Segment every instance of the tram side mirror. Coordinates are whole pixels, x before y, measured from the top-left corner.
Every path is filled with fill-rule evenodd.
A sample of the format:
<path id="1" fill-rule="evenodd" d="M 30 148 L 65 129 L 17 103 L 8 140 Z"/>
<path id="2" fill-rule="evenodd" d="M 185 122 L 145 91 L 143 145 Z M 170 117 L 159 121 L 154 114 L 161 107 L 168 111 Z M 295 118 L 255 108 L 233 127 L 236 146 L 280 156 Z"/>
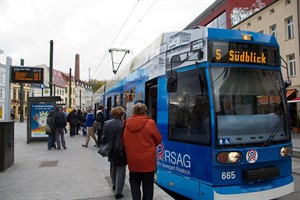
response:
<path id="1" fill-rule="evenodd" d="M 177 90 L 177 84 L 178 74 L 177 72 L 172 70 L 170 73 L 170 76 L 168 77 L 167 84 L 167 92 L 172 93 L 172 92 L 176 92 Z"/>

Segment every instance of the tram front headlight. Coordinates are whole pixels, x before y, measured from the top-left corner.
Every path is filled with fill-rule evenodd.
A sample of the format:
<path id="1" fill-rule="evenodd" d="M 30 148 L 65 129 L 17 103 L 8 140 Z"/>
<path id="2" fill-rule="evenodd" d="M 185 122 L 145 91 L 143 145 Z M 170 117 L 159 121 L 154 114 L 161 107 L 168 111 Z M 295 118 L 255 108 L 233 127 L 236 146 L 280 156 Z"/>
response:
<path id="1" fill-rule="evenodd" d="M 291 157 L 291 151 L 292 153 L 291 148 L 291 146 L 284 146 L 286 147 L 282 147 L 280 151 L 280 153 L 281 157 L 286 158 L 287 157 Z"/>
<path id="2" fill-rule="evenodd" d="M 236 164 L 241 162 L 242 158 L 242 154 L 239 152 L 220 152 L 217 156 L 217 161 L 221 164 Z"/>

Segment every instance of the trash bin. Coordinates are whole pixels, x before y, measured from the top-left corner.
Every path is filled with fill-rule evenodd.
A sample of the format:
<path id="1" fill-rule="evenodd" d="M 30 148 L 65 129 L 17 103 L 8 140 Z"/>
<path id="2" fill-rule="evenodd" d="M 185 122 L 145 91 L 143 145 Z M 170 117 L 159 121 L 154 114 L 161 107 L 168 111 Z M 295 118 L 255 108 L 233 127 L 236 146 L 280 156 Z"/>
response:
<path id="1" fill-rule="evenodd" d="M 0 121 L 0 172 L 5 170 L 11 166 L 14 162 L 14 121 Z"/>

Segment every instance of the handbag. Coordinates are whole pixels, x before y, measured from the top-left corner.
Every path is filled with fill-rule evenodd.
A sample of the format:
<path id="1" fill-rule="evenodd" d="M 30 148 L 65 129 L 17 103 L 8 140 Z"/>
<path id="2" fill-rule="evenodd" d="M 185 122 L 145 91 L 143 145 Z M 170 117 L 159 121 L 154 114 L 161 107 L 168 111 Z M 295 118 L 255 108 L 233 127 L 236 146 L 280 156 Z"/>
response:
<path id="1" fill-rule="evenodd" d="M 120 144 L 117 150 L 115 157 L 115 164 L 118 166 L 123 166 L 127 165 L 127 157 L 124 145 L 125 144 L 121 143 Z"/>
<path id="2" fill-rule="evenodd" d="M 94 121 L 93 126 L 94 129 L 97 130 L 101 130 L 102 126 L 101 122 Z"/>
<path id="3" fill-rule="evenodd" d="M 98 152 L 102 157 L 108 157 L 110 149 L 109 150 L 109 146 L 108 143 L 104 143 L 106 144 L 100 144 L 100 146 Z"/>
<path id="4" fill-rule="evenodd" d="M 51 132 L 51 127 L 48 125 L 46 125 L 45 130 L 46 134 L 52 133 Z"/>

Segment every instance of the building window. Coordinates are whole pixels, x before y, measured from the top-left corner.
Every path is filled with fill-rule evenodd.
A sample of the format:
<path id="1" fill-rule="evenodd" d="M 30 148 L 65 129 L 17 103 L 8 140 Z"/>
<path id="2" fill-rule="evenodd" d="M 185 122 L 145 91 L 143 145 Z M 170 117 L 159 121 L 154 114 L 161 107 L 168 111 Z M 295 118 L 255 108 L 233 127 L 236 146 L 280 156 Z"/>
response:
<path id="1" fill-rule="evenodd" d="M 4 74 L 0 72 L 0 83 L 4 83 L 5 82 L 4 79 Z"/>
<path id="2" fill-rule="evenodd" d="M 261 30 L 257 33 L 265 33 L 263 32 L 265 31 Z"/>
<path id="3" fill-rule="evenodd" d="M 296 76 L 296 65 L 295 56 L 296 55 L 292 54 L 287 56 L 288 64 L 289 76 Z"/>
<path id="4" fill-rule="evenodd" d="M 13 98 L 15 101 L 17 97 L 16 96 L 16 89 L 13 89 Z"/>
<path id="5" fill-rule="evenodd" d="M 270 26 L 270 35 L 273 35 L 276 39 L 277 37 L 277 27 L 275 23 L 274 25 Z"/>
<path id="6" fill-rule="evenodd" d="M 262 17 L 260 16 L 256 19 L 259 21 L 263 20 L 262 19 Z"/>
<path id="7" fill-rule="evenodd" d="M 0 98 L 3 98 L 3 91 L 4 90 L 0 89 Z"/>
<path id="8" fill-rule="evenodd" d="M 287 5 L 291 3 L 291 0 L 285 0 L 285 5 Z"/>
<path id="9" fill-rule="evenodd" d="M 290 17 L 285 20 L 286 28 L 286 39 L 290 39 L 294 38 L 294 28 L 293 21 L 293 17 Z"/>
<path id="10" fill-rule="evenodd" d="M 249 21 L 247 24 L 247 27 L 250 27 L 251 25 L 251 23 Z"/>
<path id="11" fill-rule="evenodd" d="M 273 14 L 275 11 L 273 7 L 270 11 L 270 14 Z"/>
<path id="12" fill-rule="evenodd" d="M 212 21 L 208 24 L 205 26 L 212 28 L 221 28 L 225 29 L 227 28 L 226 19 L 226 12 L 223 12 L 222 14 L 217 17 Z"/>

